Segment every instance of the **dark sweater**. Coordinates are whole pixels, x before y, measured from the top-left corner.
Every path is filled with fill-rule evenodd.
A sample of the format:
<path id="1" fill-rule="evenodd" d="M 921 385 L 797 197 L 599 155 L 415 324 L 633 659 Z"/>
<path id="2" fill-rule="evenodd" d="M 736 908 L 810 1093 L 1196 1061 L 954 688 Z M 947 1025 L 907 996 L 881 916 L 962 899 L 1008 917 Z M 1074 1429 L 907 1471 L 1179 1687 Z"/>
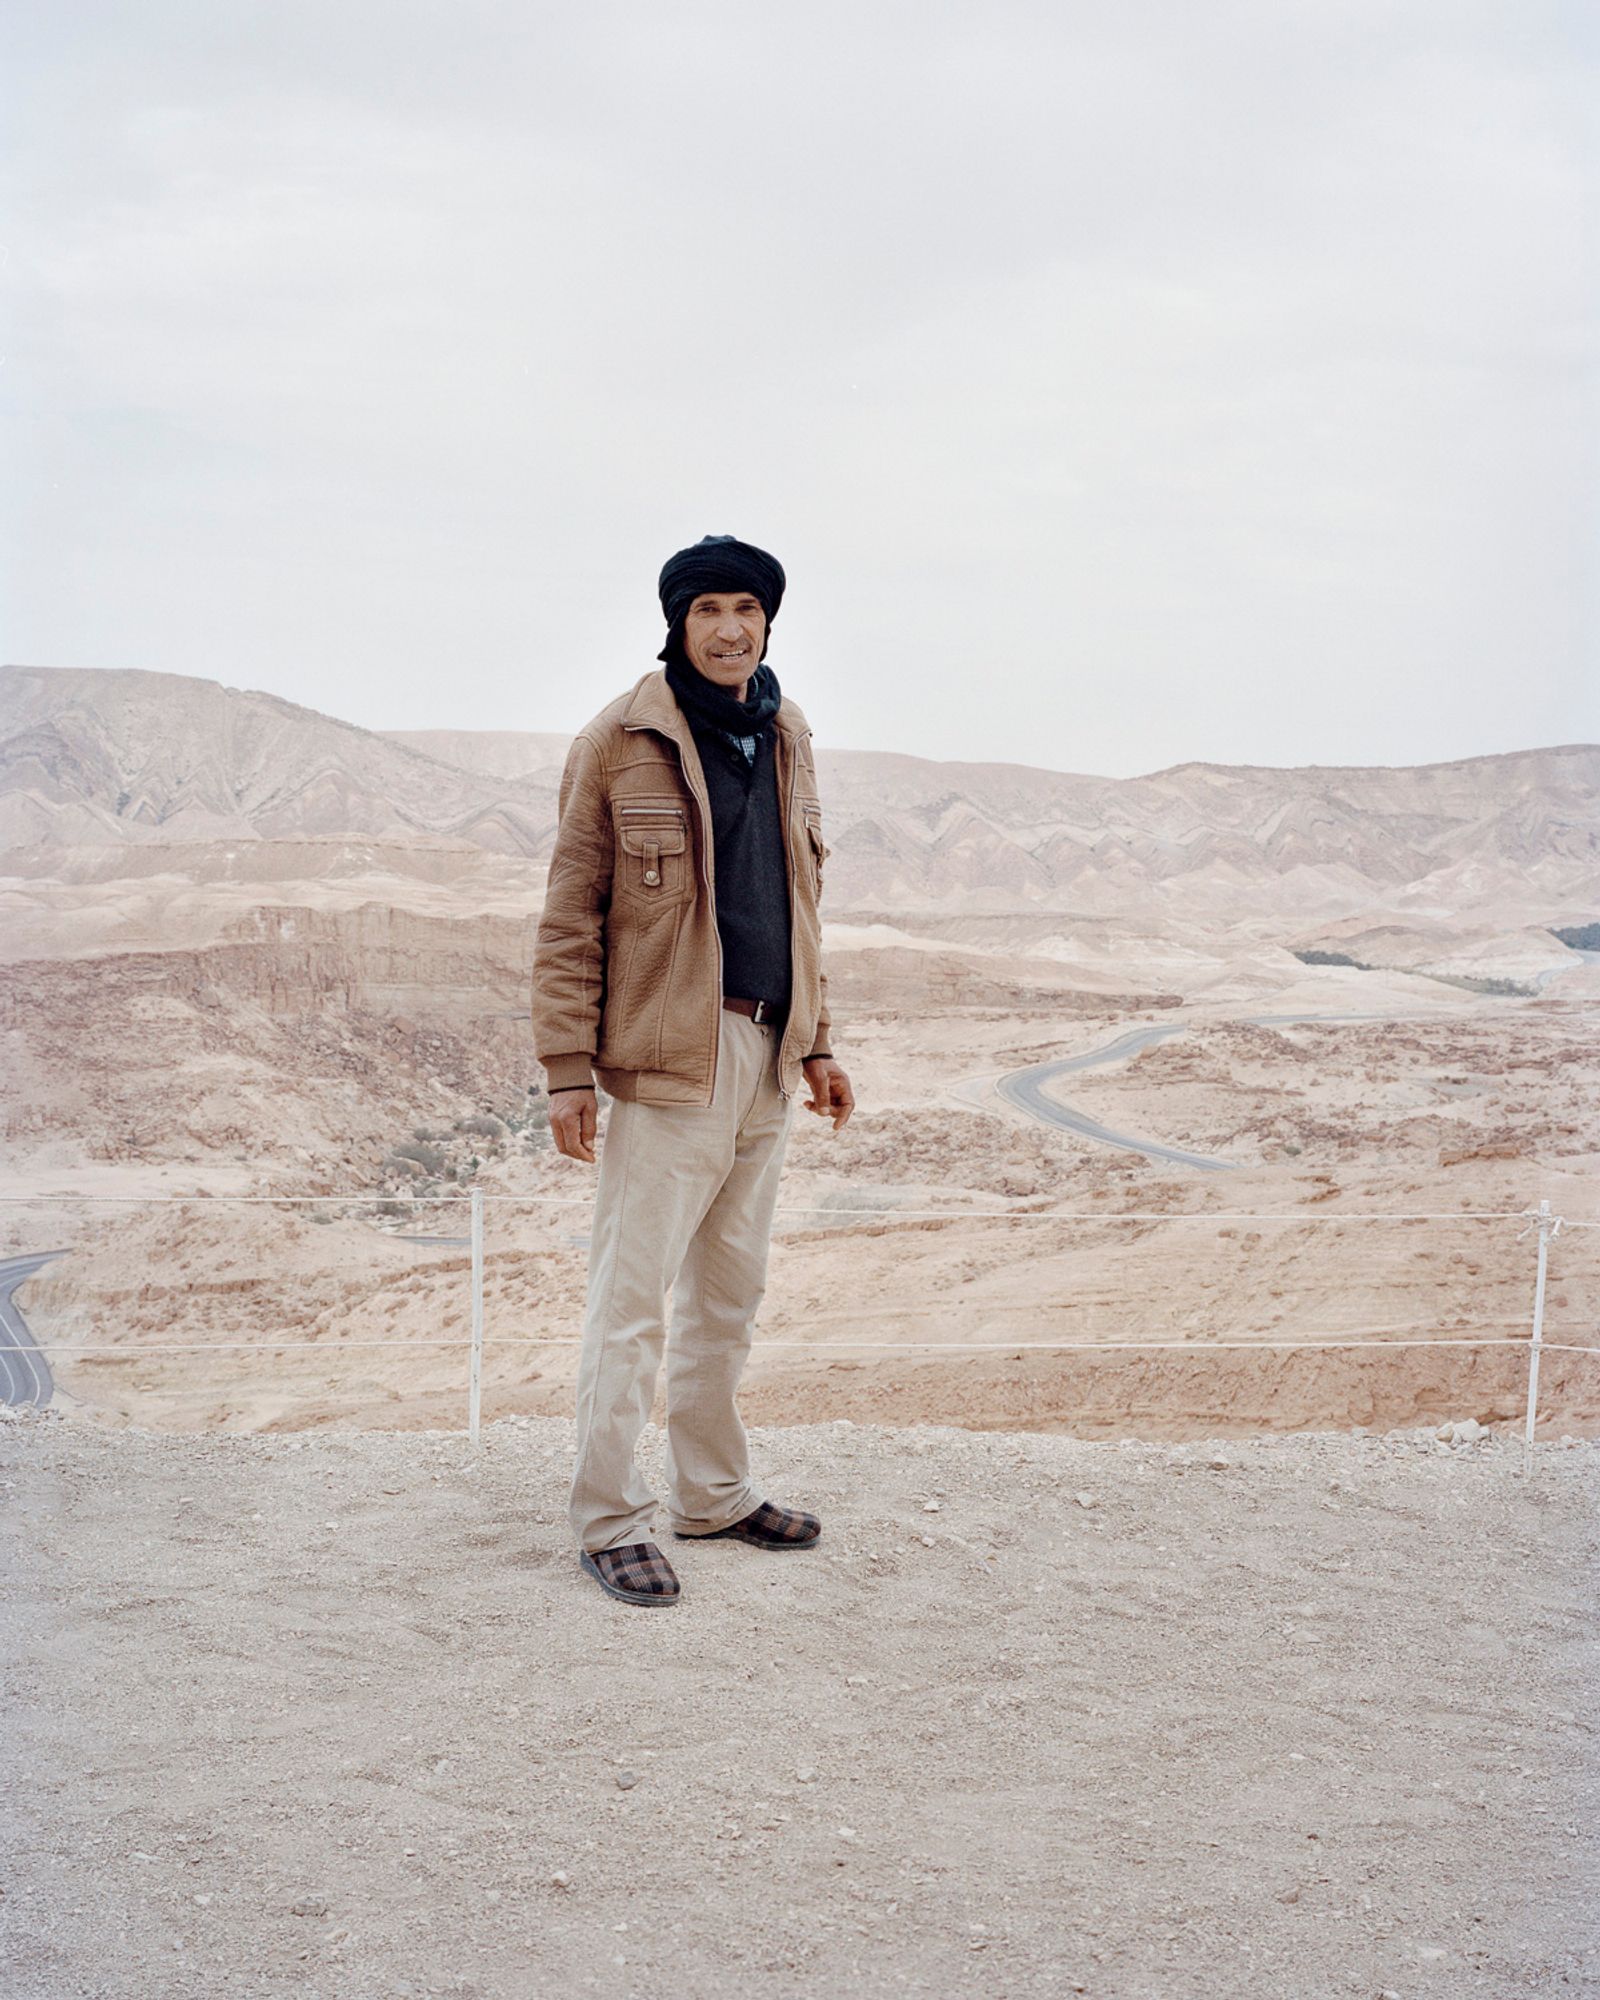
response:
<path id="1" fill-rule="evenodd" d="M 707 783 L 713 827 L 716 918 L 723 951 L 723 994 L 773 1001 L 779 1014 L 789 1006 L 792 977 L 788 879 L 777 789 L 772 730 L 765 730 L 757 740 L 755 761 L 748 778 L 735 768 L 717 735 L 688 717 Z"/>

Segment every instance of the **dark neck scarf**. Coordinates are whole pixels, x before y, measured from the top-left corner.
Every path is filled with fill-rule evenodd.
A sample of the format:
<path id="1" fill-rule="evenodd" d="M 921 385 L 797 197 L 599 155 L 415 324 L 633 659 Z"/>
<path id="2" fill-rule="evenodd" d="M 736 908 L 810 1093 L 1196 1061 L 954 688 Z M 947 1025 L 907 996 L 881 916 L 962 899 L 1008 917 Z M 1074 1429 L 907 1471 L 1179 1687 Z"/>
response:
<path id="1" fill-rule="evenodd" d="M 741 703 L 731 691 L 720 687 L 698 672 L 681 652 L 674 648 L 664 667 L 668 684 L 691 723 L 714 733 L 735 767 L 748 777 L 754 762 L 744 751 L 740 739 L 758 739 L 767 734 L 781 703 L 781 689 L 773 669 L 764 661 L 757 666 L 749 681 L 746 700 Z"/>

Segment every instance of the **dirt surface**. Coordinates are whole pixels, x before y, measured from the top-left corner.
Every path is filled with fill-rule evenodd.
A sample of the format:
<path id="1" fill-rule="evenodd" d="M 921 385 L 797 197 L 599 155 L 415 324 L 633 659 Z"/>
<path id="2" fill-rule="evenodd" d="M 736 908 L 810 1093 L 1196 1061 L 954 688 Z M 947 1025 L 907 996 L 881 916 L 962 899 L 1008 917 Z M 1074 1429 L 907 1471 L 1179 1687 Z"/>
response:
<path id="1" fill-rule="evenodd" d="M 824 1515 L 822 1544 L 787 1554 L 667 1541 L 686 1588 L 676 1608 L 648 1613 L 612 1603 L 579 1573 L 563 1516 L 571 1423 L 547 1417 L 492 1423 L 476 1458 L 462 1436 L 395 1432 L 209 1436 L 106 1429 L 46 1414 L 0 1423 L 7 1507 L 8 1757 L 1 1991 L 22 2000 L 213 2000 L 231 1994 L 338 2000 L 870 1996 L 1126 1996 L 1130 1999 L 1571 1995 L 1600 1975 L 1593 1895 L 1597 1858 L 1596 1445 L 1540 1445 L 1530 1484 L 1511 1436 L 1449 1447 L 1424 1433 L 1175 1444 L 826 1424 L 751 1433 L 766 1490 Z M 660 1487 L 660 1434 L 648 1432 L 644 1461 Z"/>

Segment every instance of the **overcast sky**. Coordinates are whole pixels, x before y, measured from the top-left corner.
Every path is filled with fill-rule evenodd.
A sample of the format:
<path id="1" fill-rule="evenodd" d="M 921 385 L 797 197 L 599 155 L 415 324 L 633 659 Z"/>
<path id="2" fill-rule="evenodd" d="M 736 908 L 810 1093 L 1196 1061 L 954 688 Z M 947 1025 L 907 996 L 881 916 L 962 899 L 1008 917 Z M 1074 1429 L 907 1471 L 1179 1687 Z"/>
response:
<path id="1" fill-rule="evenodd" d="M 362 726 L 572 730 L 655 663 L 661 560 L 709 531 L 772 548 L 791 577 L 769 658 L 824 745 L 1009 760 L 1122 777 L 1183 761 L 1404 764 L 1600 737 L 1594 154 L 1600 64 L 1583 0 L 1131 0 L 553 4 L 73 0 L 11 29 L 4 247 L 10 291 L 3 657 L 42 664 L 163 669 L 271 691 Z"/>

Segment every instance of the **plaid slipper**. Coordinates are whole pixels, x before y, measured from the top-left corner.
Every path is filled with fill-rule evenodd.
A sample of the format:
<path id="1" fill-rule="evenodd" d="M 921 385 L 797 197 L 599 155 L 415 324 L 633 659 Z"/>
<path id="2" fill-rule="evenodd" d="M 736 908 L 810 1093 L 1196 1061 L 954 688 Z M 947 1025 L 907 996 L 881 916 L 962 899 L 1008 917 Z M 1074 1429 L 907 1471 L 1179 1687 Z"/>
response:
<path id="1" fill-rule="evenodd" d="M 785 1508 L 763 1500 L 753 1512 L 736 1522 L 703 1536 L 684 1535 L 679 1531 L 673 1531 L 679 1539 L 736 1539 L 764 1549 L 789 1549 L 810 1546 L 821 1536 L 821 1522 L 814 1514 Z"/>
<path id="2" fill-rule="evenodd" d="M 621 1601 L 648 1606 L 665 1606 L 677 1602 L 680 1594 L 680 1583 L 669 1562 L 653 1542 L 644 1541 L 591 1554 L 586 1551 L 580 1553 L 580 1567 L 595 1577 L 604 1591 Z"/>

